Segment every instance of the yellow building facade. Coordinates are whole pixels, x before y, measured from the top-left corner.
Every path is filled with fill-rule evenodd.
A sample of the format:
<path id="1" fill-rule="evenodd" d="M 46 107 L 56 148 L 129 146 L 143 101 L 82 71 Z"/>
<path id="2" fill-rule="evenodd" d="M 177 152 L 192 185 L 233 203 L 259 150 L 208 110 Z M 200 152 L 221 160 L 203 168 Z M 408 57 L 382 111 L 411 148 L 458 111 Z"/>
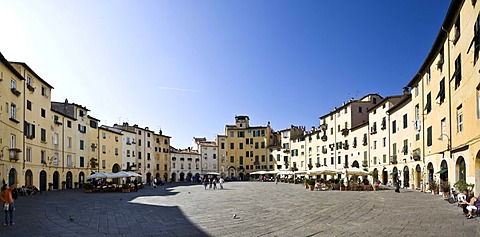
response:
<path id="1" fill-rule="evenodd" d="M 272 130 L 269 123 L 265 126 L 250 126 L 250 120 L 248 116 L 235 116 L 235 125 L 226 125 L 225 128 L 225 144 L 224 142 L 226 156 L 224 165 L 228 177 L 242 180 L 246 179 L 246 175 L 254 171 L 269 170 L 274 170 L 274 164 L 269 157 L 269 146 L 272 142 L 273 136 L 271 137 Z M 220 147 L 222 142 L 219 143 Z M 223 155 L 220 152 L 219 155 Z"/>

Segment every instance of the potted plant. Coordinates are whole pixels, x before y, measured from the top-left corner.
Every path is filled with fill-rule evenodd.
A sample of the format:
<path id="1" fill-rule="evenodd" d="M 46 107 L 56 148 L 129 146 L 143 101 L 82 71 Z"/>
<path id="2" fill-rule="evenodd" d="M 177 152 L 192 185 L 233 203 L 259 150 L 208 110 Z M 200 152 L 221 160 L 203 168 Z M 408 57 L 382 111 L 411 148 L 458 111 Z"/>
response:
<path id="1" fill-rule="evenodd" d="M 129 193 L 130 191 L 130 185 L 126 183 L 124 184 L 122 184 L 122 192 L 125 193 Z"/>
<path id="2" fill-rule="evenodd" d="M 315 180 L 310 179 L 307 181 L 308 187 L 309 187 L 311 191 L 313 191 L 315 187 Z"/>
<path id="3" fill-rule="evenodd" d="M 89 193 L 93 192 L 94 187 L 93 184 L 89 183 L 84 183 L 83 186 L 85 192 Z"/>
<path id="4" fill-rule="evenodd" d="M 462 192 L 466 189 L 470 191 L 473 190 L 474 186 L 474 184 L 470 184 L 466 183 L 466 181 L 462 179 L 461 179 L 455 183 L 454 186 L 457 190 L 458 192 Z"/>
<path id="5" fill-rule="evenodd" d="M 307 189 L 310 187 L 308 185 L 309 179 L 305 178 L 304 181 L 305 188 Z"/>
<path id="6" fill-rule="evenodd" d="M 444 198 L 448 198 L 450 193 L 450 185 L 448 181 L 441 181 L 440 184 L 440 188 L 443 194 L 443 196 Z"/>
<path id="7" fill-rule="evenodd" d="M 429 188 L 433 196 L 434 195 L 438 192 L 438 186 L 435 180 L 431 180 L 429 183 Z"/>

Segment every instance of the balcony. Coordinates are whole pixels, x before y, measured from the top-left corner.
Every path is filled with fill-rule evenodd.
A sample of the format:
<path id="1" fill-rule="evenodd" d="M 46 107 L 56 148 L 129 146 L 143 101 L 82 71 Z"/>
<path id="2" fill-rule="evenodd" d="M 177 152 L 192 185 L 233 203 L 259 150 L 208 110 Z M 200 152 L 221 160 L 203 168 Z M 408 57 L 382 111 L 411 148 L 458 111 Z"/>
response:
<path id="1" fill-rule="evenodd" d="M 22 152 L 21 151 L 20 149 L 16 148 L 10 148 L 9 151 L 9 155 L 10 161 L 18 161 L 19 159 L 18 153 Z"/>
<path id="2" fill-rule="evenodd" d="M 318 168 L 322 166 L 321 165 L 320 163 L 316 163 L 315 165 L 317 169 Z"/>
<path id="3" fill-rule="evenodd" d="M 390 164 L 397 164 L 398 163 L 397 160 L 397 155 L 393 155 L 391 156 L 389 162 L 390 160 Z"/>
<path id="4" fill-rule="evenodd" d="M 363 168 L 364 167 L 368 167 L 368 161 L 367 160 L 363 160 L 362 163 Z"/>
<path id="5" fill-rule="evenodd" d="M 35 90 L 35 89 L 31 84 L 27 84 L 28 91 L 29 90 L 32 92 L 36 91 Z"/>
<path id="6" fill-rule="evenodd" d="M 11 88 L 11 92 L 17 96 L 18 96 L 22 93 L 19 91 L 15 88 Z"/>

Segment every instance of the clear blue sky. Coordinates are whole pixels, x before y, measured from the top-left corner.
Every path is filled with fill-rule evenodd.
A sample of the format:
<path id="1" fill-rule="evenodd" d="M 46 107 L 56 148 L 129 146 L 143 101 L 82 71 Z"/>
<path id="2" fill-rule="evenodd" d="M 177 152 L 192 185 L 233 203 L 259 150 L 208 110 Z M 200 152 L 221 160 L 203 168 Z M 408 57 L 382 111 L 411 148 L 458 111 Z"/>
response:
<path id="1" fill-rule="evenodd" d="M 225 124 L 233 124 L 235 115 L 249 115 L 253 125 L 265 125 L 269 120 L 276 131 L 285 128 L 291 124 L 308 126 L 318 125 L 318 118 L 351 97 L 358 98 L 369 93 L 379 93 L 384 96 L 402 93 L 402 89 L 419 69 L 438 32 L 450 2 L 446 0 L 364 1 L 266 1 L 258 0 L 236 1 L 126 1 L 122 0 L 92 1 L 2 1 L 0 8 L 0 50 L 9 61 L 24 61 L 55 88 L 51 96 L 56 101 L 68 100 L 88 107 L 91 115 L 100 119 L 107 125 L 124 121 L 157 131 L 161 127 L 164 133 L 173 137 L 172 144 L 177 147 L 190 146 L 193 135 L 215 139 L 215 134 L 223 134 Z"/>

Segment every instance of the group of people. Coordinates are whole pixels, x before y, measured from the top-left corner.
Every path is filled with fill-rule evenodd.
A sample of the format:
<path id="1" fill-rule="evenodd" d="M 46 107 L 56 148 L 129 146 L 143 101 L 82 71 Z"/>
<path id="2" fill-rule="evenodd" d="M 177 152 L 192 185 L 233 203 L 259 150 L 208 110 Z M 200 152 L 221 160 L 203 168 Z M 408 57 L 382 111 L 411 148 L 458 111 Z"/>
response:
<path id="1" fill-rule="evenodd" d="M 158 178 L 154 178 L 152 182 L 153 187 L 155 188 L 159 185 L 164 185 L 166 182 L 165 178 L 162 179 Z"/>
<path id="2" fill-rule="evenodd" d="M 223 189 L 224 180 L 223 177 L 219 177 L 221 178 L 217 180 L 217 178 L 215 177 L 209 179 L 208 177 L 204 177 L 202 180 L 202 182 L 206 191 L 208 185 L 210 190 L 211 188 L 212 190 L 212 186 L 214 190 L 217 189 L 217 182 L 219 185 L 221 190 L 222 189 Z"/>
<path id="3" fill-rule="evenodd" d="M 464 190 L 463 191 L 463 195 L 458 197 L 459 198 L 458 205 L 462 207 L 465 215 L 468 219 L 472 219 L 476 216 L 476 212 L 480 209 L 480 200 L 474 196 L 474 192 L 467 189 L 466 189 Z"/>

